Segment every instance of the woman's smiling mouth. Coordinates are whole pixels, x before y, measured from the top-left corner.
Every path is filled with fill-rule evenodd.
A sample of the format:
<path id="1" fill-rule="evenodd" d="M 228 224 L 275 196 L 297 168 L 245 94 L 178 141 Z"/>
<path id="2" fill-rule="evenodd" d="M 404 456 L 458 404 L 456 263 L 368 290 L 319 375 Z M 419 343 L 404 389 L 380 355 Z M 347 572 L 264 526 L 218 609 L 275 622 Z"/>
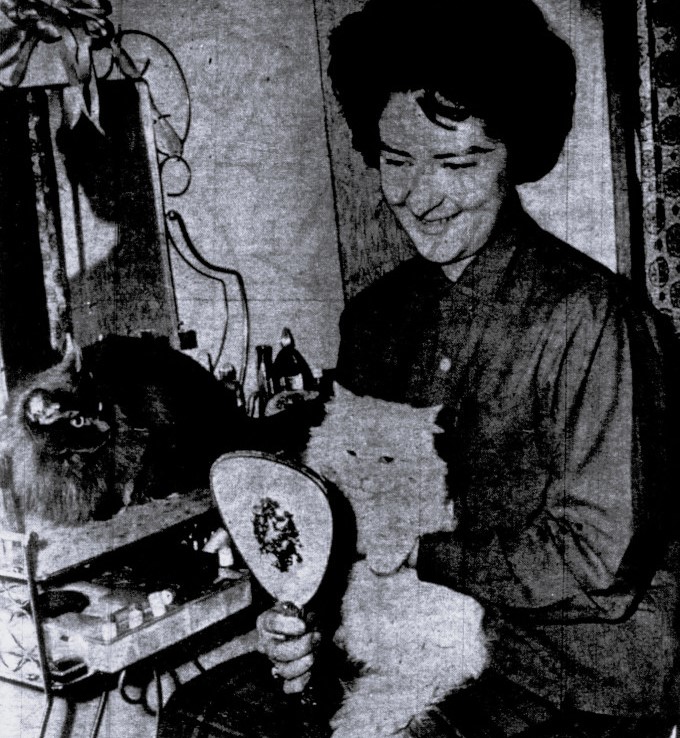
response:
<path id="1" fill-rule="evenodd" d="M 456 213 L 447 217 L 434 220 L 424 220 L 416 217 L 415 221 L 419 230 L 426 235 L 434 236 L 442 234 L 450 224 L 460 213 Z"/>

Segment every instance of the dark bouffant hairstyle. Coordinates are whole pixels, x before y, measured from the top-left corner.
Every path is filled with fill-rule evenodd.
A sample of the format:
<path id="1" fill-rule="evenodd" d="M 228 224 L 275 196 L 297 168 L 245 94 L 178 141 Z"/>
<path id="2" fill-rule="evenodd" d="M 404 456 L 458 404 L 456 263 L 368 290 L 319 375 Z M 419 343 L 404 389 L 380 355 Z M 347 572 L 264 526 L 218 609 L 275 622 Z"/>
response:
<path id="1" fill-rule="evenodd" d="M 487 133 L 507 146 L 509 177 L 516 184 L 538 180 L 554 168 L 572 124 L 576 79 L 575 61 L 569 46 L 552 32 L 540 10 L 529 0 L 368 0 L 363 9 L 344 18 L 331 34 L 329 72 L 335 92 L 352 133 L 354 145 L 370 167 L 379 165 L 379 119 L 393 92 L 424 91 L 419 101 L 427 117 L 441 125 L 474 116 L 485 122 Z"/>

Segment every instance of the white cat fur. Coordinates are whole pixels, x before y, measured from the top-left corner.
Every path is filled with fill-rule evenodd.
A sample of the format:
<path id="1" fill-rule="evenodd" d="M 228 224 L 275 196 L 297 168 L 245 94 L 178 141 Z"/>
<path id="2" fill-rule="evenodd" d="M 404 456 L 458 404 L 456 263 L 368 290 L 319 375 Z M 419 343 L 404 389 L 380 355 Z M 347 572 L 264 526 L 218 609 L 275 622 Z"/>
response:
<path id="1" fill-rule="evenodd" d="M 444 587 L 419 581 L 415 570 L 402 566 L 420 533 L 452 529 L 453 521 L 445 478 L 446 468 L 433 447 L 433 435 L 438 429 L 434 422 L 439 408 L 420 409 L 356 396 L 337 386 L 334 400 L 329 404 L 326 419 L 312 434 L 305 461 L 339 487 L 351 503 L 357 520 L 357 550 L 366 557 L 354 565 L 342 605 L 342 623 L 334 639 L 344 648 L 350 658 L 365 665 L 362 675 L 348 687 L 343 704 L 332 720 L 333 738 L 379 738 L 401 734 L 411 719 L 449 691 L 478 676 L 484 667 L 487 655 L 482 624 L 483 608 L 475 600 Z"/>

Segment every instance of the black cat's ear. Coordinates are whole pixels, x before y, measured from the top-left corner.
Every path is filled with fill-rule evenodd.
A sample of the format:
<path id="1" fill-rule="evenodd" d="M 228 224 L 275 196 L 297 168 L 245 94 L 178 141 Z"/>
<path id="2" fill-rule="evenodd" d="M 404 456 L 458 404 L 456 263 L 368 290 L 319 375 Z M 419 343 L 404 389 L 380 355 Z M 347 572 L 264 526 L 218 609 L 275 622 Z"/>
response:
<path id="1" fill-rule="evenodd" d="M 82 368 L 82 351 L 80 347 L 73 339 L 72 334 L 68 333 L 66 335 L 65 348 L 63 358 L 61 362 L 61 366 L 64 370 L 72 372 L 74 374 L 79 374 Z"/>

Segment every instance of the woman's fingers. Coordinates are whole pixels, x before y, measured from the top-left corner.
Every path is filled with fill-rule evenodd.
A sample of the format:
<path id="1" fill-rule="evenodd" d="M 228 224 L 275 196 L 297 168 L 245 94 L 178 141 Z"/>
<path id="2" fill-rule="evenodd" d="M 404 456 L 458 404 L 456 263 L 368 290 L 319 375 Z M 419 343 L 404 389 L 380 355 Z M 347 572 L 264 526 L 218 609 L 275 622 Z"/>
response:
<path id="1" fill-rule="evenodd" d="M 310 675 L 308 671 L 306 674 L 291 680 L 287 680 L 283 682 L 283 691 L 287 694 L 294 694 L 302 692 L 310 679 Z"/>
<path id="2" fill-rule="evenodd" d="M 272 661 L 272 673 L 282 678 L 283 682 L 282 687 L 284 692 L 290 694 L 301 692 L 309 680 L 309 673 L 314 663 L 314 646 L 321 640 L 321 634 L 315 631 L 307 632 L 307 624 L 299 618 L 269 610 L 257 618 L 258 649 Z"/>
<path id="3" fill-rule="evenodd" d="M 267 653 L 273 661 L 283 663 L 295 661 L 311 654 L 315 640 L 313 633 L 308 633 L 303 636 L 284 641 L 273 641 L 268 649 Z"/>
<path id="4" fill-rule="evenodd" d="M 294 640 L 304 635 L 306 630 L 306 624 L 298 618 L 282 615 L 270 610 L 261 614 L 257 620 L 258 643 L 256 648 L 271 659 L 276 658 L 279 646 L 290 639 Z"/>
<path id="5" fill-rule="evenodd" d="M 310 653 L 303 657 L 289 662 L 276 662 L 271 672 L 287 681 L 294 680 L 308 673 L 314 664 L 314 656 Z"/>
<path id="6" fill-rule="evenodd" d="M 261 635 L 268 636 L 279 636 L 283 638 L 303 635 L 306 631 L 306 625 L 304 621 L 299 618 L 293 616 L 280 614 L 272 610 L 268 610 L 260 615 L 257 620 L 257 628 Z"/>

